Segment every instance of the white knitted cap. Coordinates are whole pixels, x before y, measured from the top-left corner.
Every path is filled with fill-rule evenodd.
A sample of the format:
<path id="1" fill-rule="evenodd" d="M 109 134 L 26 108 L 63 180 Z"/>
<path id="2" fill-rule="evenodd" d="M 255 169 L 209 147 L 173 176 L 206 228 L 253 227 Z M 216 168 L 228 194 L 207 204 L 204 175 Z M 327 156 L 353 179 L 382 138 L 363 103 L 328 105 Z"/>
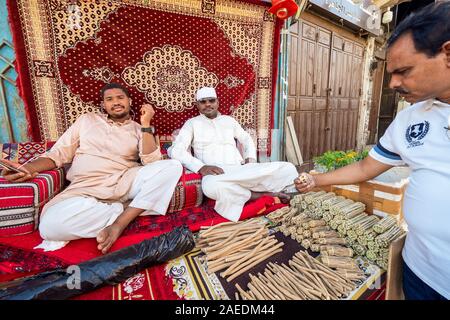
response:
<path id="1" fill-rule="evenodd" d="M 215 89 L 211 87 L 201 87 L 197 92 L 196 96 L 196 100 L 199 101 L 203 99 L 210 98 L 216 98 L 217 100 L 217 97 Z"/>

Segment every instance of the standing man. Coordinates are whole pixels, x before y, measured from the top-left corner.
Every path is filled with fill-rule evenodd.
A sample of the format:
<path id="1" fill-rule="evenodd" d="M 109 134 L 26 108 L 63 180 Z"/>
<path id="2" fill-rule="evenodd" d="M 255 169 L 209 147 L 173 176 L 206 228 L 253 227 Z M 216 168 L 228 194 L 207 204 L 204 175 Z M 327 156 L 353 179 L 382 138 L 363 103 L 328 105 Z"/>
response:
<path id="1" fill-rule="evenodd" d="M 221 115 L 218 111 L 219 105 L 215 89 L 210 87 L 205 87 L 198 90 L 196 95 L 197 105 L 200 115 L 188 120 L 181 129 L 168 153 L 171 158 L 178 160 L 191 171 L 198 172 L 202 175 L 202 191 L 210 198 L 216 200 L 215 209 L 222 216 L 233 221 L 238 221 L 245 203 L 249 200 L 264 195 L 278 196 L 283 200 L 288 200 L 288 196 L 280 192 L 288 185 L 293 185 L 293 181 L 298 175 L 296 168 L 293 164 L 286 162 L 256 163 L 256 149 L 251 137 L 240 125 L 236 120 L 229 116 Z M 236 140 L 240 142 L 244 149 L 244 161 L 236 145 Z M 192 146 L 194 156 L 190 151 Z"/>
<path id="2" fill-rule="evenodd" d="M 450 1 L 430 5 L 411 15 L 399 24 L 388 41 L 387 56 L 387 71 L 392 74 L 390 86 L 402 95 L 412 106 L 400 112 L 379 142 L 370 152 L 367 158 L 359 162 L 329 173 L 316 175 L 302 174 L 303 178 L 296 179 L 296 187 L 301 192 L 307 192 L 315 186 L 321 186 L 333 184 L 348 184 L 365 181 L 375 177 L 394 166 L 405 164 L 411 167 L 412 172 L 404 201 L 404 215 L 409 229 L 402 255 L 404 260 L 403 271 L 403 287 L 406 299 L 430 299 L 437 300 L 450 298 Z"/>
<path id="3" fill-rule="evenodd" d="M 155 113 L 152 107 L 146 104 L 141 107 L 140 125 L 132 119 L 130 113 L 132 101 L 126 88 L 116 82 L 104 86 L 101 92 L 101 104 L 104 114 L 88 113 L 81 116 L 74 123 L 61 137 L 49 152 L 22 167 L 25 173 L 15 173 L 5 170 L 1 173 L 10 182 L 23 182 L 36 176 L 39 172 L 60 167 L 71 162 L 71 167 L 67 174 L 67 179 L 72 182 L 65 190 L 46 204 L 43 210 L 39 227 L 40 234 L 44 241 L 37 247 L 46 250 L 55 250 L 65 246 L 70 240 L 97 237 L 98 249 L 106 253 L 117 239 L 128 224 L 139 215 L 157 214 L 164 215 L 170 202 L 173 192 L 182 172 L 182 165 L 176 160 L 161 160 L 160 150 L 156 143 L 151 122 Z M 128 207 L 124 209 L 123 203 L 132 200 Z"/>

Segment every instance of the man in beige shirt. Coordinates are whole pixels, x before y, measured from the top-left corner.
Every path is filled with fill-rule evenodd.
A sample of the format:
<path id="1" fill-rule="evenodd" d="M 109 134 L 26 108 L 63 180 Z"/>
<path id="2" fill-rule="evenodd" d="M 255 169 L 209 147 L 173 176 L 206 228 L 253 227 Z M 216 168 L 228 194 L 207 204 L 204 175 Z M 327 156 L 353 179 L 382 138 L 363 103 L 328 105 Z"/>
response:
<path id="1" fill-rule="evenodd" d="M 140 125 L 131 118 L 130 113 L 132 101 L 126 88 L 119 84 L 113 83 L 106 85 L 101 91 L 102 107 L 106 114 L 88 113 L 80 116 L 70 128 L 63 134 L 50 151 L 33 161 L 21 167 L 22 173 L 3 170 L 2 175 L 11 182 L 23 182 L 36 176 L 39 172 L 56 168 L 71 163 L 67 178 L 71 183 L 66 189 L 46 204 L 43 210 L 39 227 L 40 235 L 44 240 L 42 244 L 36 247 L 46 250 L 56 250 L 67 244 L 70 240 L 96 237 L 99 250 L 106 253 L 128 224 L 139 215 L 158 214 L 165 214 L 177 183 L 182 173 L 181 163 L 175 160 L 163 160 L 154 136 L 154 128 L 150 125 L 155 112 L 150 105 L 144 104 L 141 108 Z M 123 203 L 132 200 L 128 207 L 124 209 Z"/>

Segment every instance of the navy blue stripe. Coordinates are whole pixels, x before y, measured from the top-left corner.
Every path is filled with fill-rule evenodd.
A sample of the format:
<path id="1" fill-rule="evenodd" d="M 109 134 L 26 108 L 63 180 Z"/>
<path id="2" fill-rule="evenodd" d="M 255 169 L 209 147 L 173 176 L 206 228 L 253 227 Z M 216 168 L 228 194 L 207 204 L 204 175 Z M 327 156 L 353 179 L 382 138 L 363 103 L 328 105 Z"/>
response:
<path id="1" fill-rule="evenodd" d="M 386 149 L 379 143 L 374 147 L 375 152 L 387 158 L 394 160 L 401 160 L 401 157 L 397 154 L 390 151 Z"/>

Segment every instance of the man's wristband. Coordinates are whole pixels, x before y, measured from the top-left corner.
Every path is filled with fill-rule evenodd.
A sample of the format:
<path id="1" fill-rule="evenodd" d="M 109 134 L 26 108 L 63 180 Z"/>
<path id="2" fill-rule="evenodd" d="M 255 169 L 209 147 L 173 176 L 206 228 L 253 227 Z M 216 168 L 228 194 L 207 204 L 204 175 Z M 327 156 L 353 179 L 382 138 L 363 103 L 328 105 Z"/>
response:
<path id="1" fill-rule="evenodd" d="M 150 126 L 148 127 L 141 127 L 141 131 L 143 132 L 152 133 L 150 134 L 154 135 L 156 131 L 154 126 Z"/>

